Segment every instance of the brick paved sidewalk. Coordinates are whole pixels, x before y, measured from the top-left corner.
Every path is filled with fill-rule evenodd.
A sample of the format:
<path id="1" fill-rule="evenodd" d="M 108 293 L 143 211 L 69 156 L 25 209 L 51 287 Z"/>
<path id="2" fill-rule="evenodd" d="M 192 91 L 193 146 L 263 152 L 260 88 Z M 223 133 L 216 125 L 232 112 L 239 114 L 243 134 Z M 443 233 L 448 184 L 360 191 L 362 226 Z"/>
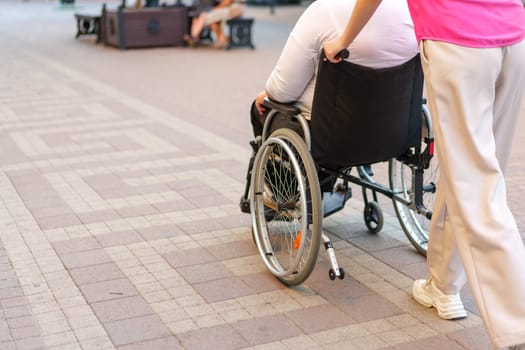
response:
<path id="1" fill-rule="evenodd" d="M 325 221 L 325 229 L 334 238 L 337 255 L 348 277 L 341 281 L 329 281 L 327 256 L 323 251 L 313 274 L 301 287 L 284 288 L 266 270 L 252 242 L 249 217 L 239 212 L 238 201 L 244 186 L 244 173 L 248 156 L 246 106 L 268 71 L 256 72 L 248 64 L 254 60 L 267 69 L 277 59 L 285 34 L 302 8 L 278 8 L 274 18 L 263 8 L 251 9 L 259 31 L 256 51 L 221 52 L 178 48 L 128 51 L 124 53 L 89 42 L 75 41 L 72 14 L 58 10 L 52 2 L 21 3 L 13 1 L 0 4 L 0 11 L 12 16 L 0 26 L 5 35 L 0 38 L 0 288 L 0 349 L 378 349 L 489 349 L 488 340 L 467 289 L 463 295 L 471 312 L 466 320 L 452 322 L 440 320 L 435 313 L 413 302 L 409 294 L 413 279 L 426 275 L 425 260 L 410 247 L 392 216 L 387 213 L 385 228 L 378 236 L 366 233 L 359 199 L 351 200 L 345 210 Z M 219 79 L 215 95 L 194 83 L 195 73 L 173 66 L 174 72 L 160 68 L 188 58 L 218 63 L 199 65 L 202 76 L 214 77 L 217 71 L 253 70 L 255 74 L 238 74 L 238 84 Z M 525 218 L 521 195 L 524 191 L 519 146 L 509 173 L 510 197 L 520 222 Z M 192 102 L 194 89 L 200 89 L 201 106 Z M 126 78 L 132 73 L 140 76 L 140 82 L 133 86 Z M 178 79 L 155 80 L 161 75 L 176 75 Z M 522 131 L 517 143 L 524 144 Z"/>

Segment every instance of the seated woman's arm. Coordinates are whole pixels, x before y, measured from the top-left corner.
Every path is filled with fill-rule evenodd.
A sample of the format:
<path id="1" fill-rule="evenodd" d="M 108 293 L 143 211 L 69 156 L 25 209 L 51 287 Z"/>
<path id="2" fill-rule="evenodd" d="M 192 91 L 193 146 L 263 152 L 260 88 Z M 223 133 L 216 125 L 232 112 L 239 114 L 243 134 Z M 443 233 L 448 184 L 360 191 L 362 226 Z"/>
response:
<path id="1" fill-rule="evenodd" d="M 265 90 L 257 95 L 256 100 L 256 106 L 260 114 L 264 113 L 265 109 L 262 105 L 262 101 L 266 96 L 278 102 L 287 103 L 297 101 L 303 94 L 307 86 L 314 77 L 319 55 L 319 38 L 323 34 L 317 27 L 315 23 L 324 16 L 319 13 L 323 9 L 313 3 L 301 16 L 294 27 L 283 49 L 276 65 L 272 71 L 266 83 Z"/>

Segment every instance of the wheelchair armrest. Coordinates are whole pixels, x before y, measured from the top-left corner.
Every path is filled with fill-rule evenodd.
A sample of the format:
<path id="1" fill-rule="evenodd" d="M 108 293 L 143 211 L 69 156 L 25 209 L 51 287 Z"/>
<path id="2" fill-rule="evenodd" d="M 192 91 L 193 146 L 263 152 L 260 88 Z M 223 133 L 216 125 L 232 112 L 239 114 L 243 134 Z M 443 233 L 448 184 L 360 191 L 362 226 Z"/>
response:
<path id="1" fill-rule="evenodd" d="M 276 110 L 286 115 L 295 115 L 300 113 L 300 110 L 296 106 L 291 103 L 282 103 L 271 100 L 270 99 L 266 97 L 263 102 L 263 106 L 267 108 Z"/>

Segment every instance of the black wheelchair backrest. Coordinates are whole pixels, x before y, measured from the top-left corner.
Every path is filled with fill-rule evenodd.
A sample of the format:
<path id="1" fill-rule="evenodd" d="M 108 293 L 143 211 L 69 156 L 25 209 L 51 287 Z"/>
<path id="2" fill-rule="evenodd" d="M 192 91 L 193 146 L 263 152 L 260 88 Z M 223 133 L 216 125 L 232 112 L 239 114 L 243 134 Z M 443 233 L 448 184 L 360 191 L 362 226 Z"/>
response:
<path id="1" fill-rule="evenodd" d="M 338 168 L 373 163 L 403 155 L 413 147 L 419 147 L 421 140 L 421 114 L 423 78 L 419 54 L 400 66 L 381 69 L 374 69 L 358 65 L 345 61 L 335 64 L 328 62 L 322 54 L 319 64 L 311 117 L 312 156 L 319 165 L 331 168 Z"/>

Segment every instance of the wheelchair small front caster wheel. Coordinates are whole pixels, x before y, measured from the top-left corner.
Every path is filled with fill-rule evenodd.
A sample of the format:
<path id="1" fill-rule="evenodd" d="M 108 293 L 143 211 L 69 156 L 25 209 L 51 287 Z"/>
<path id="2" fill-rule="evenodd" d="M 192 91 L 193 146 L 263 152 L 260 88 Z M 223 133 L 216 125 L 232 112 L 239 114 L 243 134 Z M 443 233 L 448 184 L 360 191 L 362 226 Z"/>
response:
<path id="1" fill-rule="evenodd" d="M 371 233 L 376 233 L 380 232 L 383 226 L 384 222 L 383 214 L 381 209 L 379 205 L 375 202 L 368 202 L 364 209 L 364 220 L 366 225 L 368 229 Z"/>
<path id="2" fill-rule="evenodd" d="M 340 280 L 344 279 L 345 275 L 345 273 L 343 269 L 344 268 L 340 268 L 339 270 L 340 272 L 339 279 L 342 279 Z"/>
<path id="3" fill-rule="evenodd" d="M 336 279 L 336 274 L 334 270 L 334 269 L 331 268 L 329 271 L 329 277 L 331 281 L 332 279 L 332 281 Z"/>

